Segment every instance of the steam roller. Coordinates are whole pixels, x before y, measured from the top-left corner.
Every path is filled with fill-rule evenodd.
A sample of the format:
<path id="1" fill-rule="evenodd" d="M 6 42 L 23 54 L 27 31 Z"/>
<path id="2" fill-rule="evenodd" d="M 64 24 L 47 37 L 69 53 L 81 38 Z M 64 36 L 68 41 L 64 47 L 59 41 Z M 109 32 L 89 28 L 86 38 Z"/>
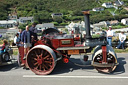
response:
<path id="1" fill-rule="evenodd" d="M 61 60 L 65 63 L 68 63 L 71 56 L 72 55 L 84 55 L 84 59 L 83 59 L 85 62 L 88 61 L 88 56 L 85 56 L 89 53 L 95 48 L 94 52 L 92 55 L 91 65 L 94 66 L 94 67 L 98 72 L 109 73 L 113 72 L 117 66 L 118 65 L 117 58 L 116 54 L 111 46 L 107 45 L 107 43 L 106 36 L 101 36 L 98 38 L 92 38 L 90 31 L 90 22 L 89 18 L 90 12 L 88 11 L 83 11 L 85 22 L 85 26 L 86 36 L 82 36 L 84 35 L 82 33 L 78 34 L 66 34 L 60 33 L 58 29 L 54 28 L 49 28 L 44 30 L 41 37 L 34 45 L 35 45 L 27 54 L 26 64 L 32 72 L 33 71 L 35 74 L 40 75 L 46 75 L 51 73 L 54 69 L 56 65 L 57 61 Z"/>

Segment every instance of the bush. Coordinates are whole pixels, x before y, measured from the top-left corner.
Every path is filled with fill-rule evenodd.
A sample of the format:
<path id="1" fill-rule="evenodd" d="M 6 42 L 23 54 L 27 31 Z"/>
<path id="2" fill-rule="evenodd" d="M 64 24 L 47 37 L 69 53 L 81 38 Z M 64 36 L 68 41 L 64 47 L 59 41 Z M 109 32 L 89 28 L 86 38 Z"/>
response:
<path id="1" fill-rule="evenodd" d="M 58 22 L 51 22 L 56 26 L 60 25 L 58 23 Z"/>
<path id="2" fill-rule="evenodd" d="M 92 38 L 99 38 L 100 36 L 100 34 L 96 34 L 92 35 Z"/>
<path id="3" fill-rule="evenodd" d="M 63 23 L 65 22 L 59 24 L 62 26 L 65 26 L 69 24 L 67 23 Z"/>
<path id="4" fill-rule="evenodd" d="M 6 29 L 4 27 L 0 27 L 0 29 Z"/>

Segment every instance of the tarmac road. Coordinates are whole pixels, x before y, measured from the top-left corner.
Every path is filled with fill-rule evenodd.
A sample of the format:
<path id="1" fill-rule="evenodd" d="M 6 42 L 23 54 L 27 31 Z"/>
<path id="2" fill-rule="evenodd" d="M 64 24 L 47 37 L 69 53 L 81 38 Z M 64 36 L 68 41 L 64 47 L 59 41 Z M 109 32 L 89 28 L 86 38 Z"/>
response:
<path id="1" fill-rule="evenodd" d="M 19 68 L 17 64 L 10 65 L 6 66 L 0 67 L 0 85 L 128 85 L 128 63 L 127 65 L 128 59 L 128 53 L 120 53 L 122 54 L 117 54 L 118 58 L 119 65 L 113 73 L 109 74 L 98 73 L 92 66 L 86 67 L 82 67 L 76 66 L 72 63 L 65 64 L 61 63 L 58 63 L 53 72 L 49 75 L 42 76 L 36 75 L 32 72 L 30 70 L 26 70 L 22 68 Z M 70 60 L 72 60 L 73 62 L 80 63 L 79 56 L 72 56 Z"/>

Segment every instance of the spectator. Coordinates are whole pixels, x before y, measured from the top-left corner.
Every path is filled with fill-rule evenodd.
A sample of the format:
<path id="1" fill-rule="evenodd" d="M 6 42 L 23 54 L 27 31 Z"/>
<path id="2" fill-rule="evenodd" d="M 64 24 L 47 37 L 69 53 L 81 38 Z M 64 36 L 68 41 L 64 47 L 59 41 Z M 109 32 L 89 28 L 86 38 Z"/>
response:
<path id="1" fill-rule="evenodd" d="M 21 41 L 22 29 L 19 29 L 19 33 L 18 31 L 19 35 L 19 37 L 20 41 Z"/>
<path id="2" fill-rule="evenodd" d="M 124 49 L 124 45 L 126 38 L 126 36 L 123 31 L 119 34 L 119 45 L 115 48 L 118 48 L 119 50 L 120 46 L 122 46 L 122 49 Z"/>
<path id="3" fill-rule="evenodd" d="M 1 33 L 0 35 L 0 39 L 2 37 Z"/>
<path id="4" fill-rule="evenodd" d="M 26 59 L 26 55 L 29 50 L 31 46 L 31 34 L 29 30 L 29 26 L 26 26 L 26 31 L 25 29 L 22 33 L 21 40 L 23 45 L 24 43 L 24 59 Z"/>
<path id="5" fill-rule="evenodd" d="M 2 45 L 0 50 L 0 54 L 1 56 L 4 52 L 6 48 L 7 45 L 8 47 L 8 42 L 5 40 L 3 40 L 3 45 Z"/>
<path id="6" fill-rule="evenodd" d="M 110 46 L 112 46 L 111 42 L 112 40 L 113 35 L 114 37 L 114 33 L 111 27 L 112 26 L 109 26 L 109 30 L 107 32 L 107 41 Z"/>
<path id="7" fill-rule="evenodd" d="M 32 35 L 32 40 L 31 38 L 32 42 L 32 47 L 34 47 L 35 42 L 37 39 L 37 29 L 35 28 L 36 24 L 37 23 L 33 23 L 29 30 L 30 30 L 30 31 Z"/>
<path id="8" fill-rule="evenodd" d="M 34 39 L 37 40 L 37 29 L 35 28 L 36 24 L 37 23 L 33 23 L 29 30 L 30 30 L 30 31 L 32 35 L 33 37 L 34 35 Z"/>
<path id="9" fill-rule="evenodd" d="M 14 43 L 17 45 L 18 49 L 20 45 L 21 46 L 20 42 L 19 33 L 17 33 L 14 38 Z"/>

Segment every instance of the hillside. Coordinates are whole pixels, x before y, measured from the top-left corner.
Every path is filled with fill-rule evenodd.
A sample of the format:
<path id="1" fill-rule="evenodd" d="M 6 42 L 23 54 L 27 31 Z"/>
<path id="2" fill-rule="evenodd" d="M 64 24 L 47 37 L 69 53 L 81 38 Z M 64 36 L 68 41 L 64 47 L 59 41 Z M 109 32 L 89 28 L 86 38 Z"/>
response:
<path id="1" fill-rule="evenodd" d="M 53 20 L 51 16 L 52 13 L 62 13 L 64 14 L 63 19 L 62 19 L 57 22 L 61 23 L 70 21 L 74 21 L 83 20 L 83 13 L 82 15 L 81 11 L 86 10 L 91 10 L 93 8 L 97 7 L 101 7 L 101 5 L 103 2 L 114 1 L 112 0 L 0 0 L 0 16 L 0 20 L 3 19 L 7 19 L 7 15 L 12 13 L 15 12 L 17 13 L 18 17 L 33 16 L 36 18 L 34 19 L 40 23 L 45 22 L 54 22 L 58 20 Z M 126 11 L 121 7 L 121 10 L 117 10 L 117 15 L 113 17 L 109 11 L 111 11 L 106 9 L 105 11 L 101 12 L 92 12 L 91 19 L 91 23 L 95 23 L 99 21 L 106 20 L 116 19 L 120 20 L 121 18 L 128 17 L 128 15 L 126 15 L 128 12 Z M 126 0 L 121 0 L 124 1 L 126 3 L 128 3 L 128 1 Z M 111 10 L 113 10 L 112 8 Z"/>

